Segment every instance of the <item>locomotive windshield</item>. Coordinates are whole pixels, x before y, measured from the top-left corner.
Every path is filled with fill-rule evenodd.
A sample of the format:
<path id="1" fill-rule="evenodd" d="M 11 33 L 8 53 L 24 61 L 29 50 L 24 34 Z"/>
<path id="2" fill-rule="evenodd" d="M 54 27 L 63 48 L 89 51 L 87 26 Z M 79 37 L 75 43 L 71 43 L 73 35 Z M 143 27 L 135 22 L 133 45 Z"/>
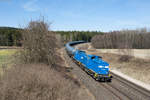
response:
<path id="1" fill-rule="evenodd" d="M 85 51 L 78 50 L 80 51 L 78 52 L 81 52 L 85 53 Z"/>
<path id="2" fill-rule="evenodd" d="M 91 59 L 100 58 L 101 59 L 103 57 L 99 56 L 92 56 Z"/>

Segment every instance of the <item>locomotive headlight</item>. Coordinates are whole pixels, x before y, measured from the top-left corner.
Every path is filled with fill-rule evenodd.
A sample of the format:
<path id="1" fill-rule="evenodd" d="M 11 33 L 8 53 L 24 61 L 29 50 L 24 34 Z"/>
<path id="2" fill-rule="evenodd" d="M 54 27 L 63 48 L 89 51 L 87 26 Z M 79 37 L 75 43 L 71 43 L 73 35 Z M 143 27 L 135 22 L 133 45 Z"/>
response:
<path id="1" fill-rule="evenodd" d="M 102 68 L 104 66 L 99 66 L 97 67 Z"/>
<path id="2" fill-rule="evenodd" d="M 105 66 L 105 68 L 109 68 L 109 66 Z"/>

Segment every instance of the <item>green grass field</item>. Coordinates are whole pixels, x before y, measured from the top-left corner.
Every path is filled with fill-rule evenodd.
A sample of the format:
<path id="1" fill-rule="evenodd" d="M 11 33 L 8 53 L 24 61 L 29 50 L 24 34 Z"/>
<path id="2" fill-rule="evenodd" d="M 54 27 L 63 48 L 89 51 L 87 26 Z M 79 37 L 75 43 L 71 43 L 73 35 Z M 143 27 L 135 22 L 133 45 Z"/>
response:
<path id="1" fill-rule="evenodd" d="M 13 60 L 12 55 L 16 53 L 17 50 L 15 49 L 3 49 L 5 50 L 0 50 L 0 73 L 2 73 L 2 67 L 8 67 L 12 62 L 12 58 Z"/>

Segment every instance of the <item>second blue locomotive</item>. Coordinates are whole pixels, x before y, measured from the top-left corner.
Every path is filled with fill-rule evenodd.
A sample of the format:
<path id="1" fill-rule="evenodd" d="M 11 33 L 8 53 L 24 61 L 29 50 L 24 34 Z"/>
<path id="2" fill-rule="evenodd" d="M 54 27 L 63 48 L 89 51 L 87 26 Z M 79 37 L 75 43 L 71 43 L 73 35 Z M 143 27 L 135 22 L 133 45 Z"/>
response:
<path id="1" fill-rule="evenodd" d="M 97 80 L 104 81 L 111 81 L 112 76 L 110 75 L 109 68 L 109 64 L 107 62 L 103 61 L 101 57 L 94 55 L 89 55 L 87 54 L 83 51 L 73 48 L 72 46 L 76 44 L 84 43 L 84 41 L 73 41 L 75 42 L 70 42 L 66 44 L 66 49 L 68 53 L 81 67 L 83 69 L 94 78 Z"/>

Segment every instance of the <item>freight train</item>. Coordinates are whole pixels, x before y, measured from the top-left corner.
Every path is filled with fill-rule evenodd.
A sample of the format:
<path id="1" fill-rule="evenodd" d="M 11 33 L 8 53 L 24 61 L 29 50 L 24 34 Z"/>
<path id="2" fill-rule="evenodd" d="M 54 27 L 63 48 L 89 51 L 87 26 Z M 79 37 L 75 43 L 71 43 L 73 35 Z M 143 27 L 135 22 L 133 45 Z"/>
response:
<path id="1" fill-rule="evenodd" d="M 86 43 L 83 41 L 72 41 L 74 42 L 69 42 L 65 45 L 66 49 L 67 52 L 70 57 L 72 57 L 75 62 L 79 65 L 81 65 L 79 66 L 96 80 L 99 81 L 108 81 L 110 82 L 112 78 L 112 77 L 109 70 L 109 63 L 106 62 L 101 59 L 103 58 L 99 56 L 86 54 L 86 52 L 81 50 L 75 49 L 73 46 L 77 44 Z"/>

